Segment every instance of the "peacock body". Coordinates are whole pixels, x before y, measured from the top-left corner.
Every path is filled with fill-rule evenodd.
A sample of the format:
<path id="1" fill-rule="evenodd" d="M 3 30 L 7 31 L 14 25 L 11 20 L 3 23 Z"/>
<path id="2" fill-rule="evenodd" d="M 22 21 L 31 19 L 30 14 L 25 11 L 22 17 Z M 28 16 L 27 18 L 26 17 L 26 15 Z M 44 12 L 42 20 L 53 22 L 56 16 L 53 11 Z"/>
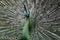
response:
<path id="1" fill-rule="evenodd" d="M 17 39 L 20 40 L 18 39 L 25 40 L 60 40 L 60 0 L 0 0 L 0 40 L 8 40 Z M 25 19 L 26 15 L 27 17 L 29 14 L 29 17 Z M 24 3 L 26 7 L 24 10 Z M 22 17 L 25 16 L 24 18 Z M 25 11 L 25 15 L 24 13 Z M 22 38 L 24 39 L 21 39 Z"/>

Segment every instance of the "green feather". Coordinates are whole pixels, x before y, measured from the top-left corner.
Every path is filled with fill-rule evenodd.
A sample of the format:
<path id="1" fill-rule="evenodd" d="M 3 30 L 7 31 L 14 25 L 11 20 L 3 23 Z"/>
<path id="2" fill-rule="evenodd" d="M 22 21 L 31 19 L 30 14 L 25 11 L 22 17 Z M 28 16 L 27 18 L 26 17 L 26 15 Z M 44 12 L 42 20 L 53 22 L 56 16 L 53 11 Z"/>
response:
<path id="1" fill-rule="evenodd" d="M 34 25 L 34 20 L 30 19 L 27 19 L 25 24 L 23 28 L 23 32 L 22 33 L 23 37 L 26 37 L 23 39 L 27 38 L 25 39 L 29 40 L 30 36 L 30 34 L 32 31 L 32 29 Z"/>
<path id="2" fill-rule="evenodd" d="M 35 20 L 31 19 L 30 18 L 29 27 L 29 31 L 32 32 L 32 28 L 33 29 L 35 24 Z"/>
<path id="3" fill-rule="evenodd" d="M 25 25 L 24 24 L 22 35 L 29 40 L 29 28 L 28 30 L 29 26 L 29 19 L 27 19 Z"/>

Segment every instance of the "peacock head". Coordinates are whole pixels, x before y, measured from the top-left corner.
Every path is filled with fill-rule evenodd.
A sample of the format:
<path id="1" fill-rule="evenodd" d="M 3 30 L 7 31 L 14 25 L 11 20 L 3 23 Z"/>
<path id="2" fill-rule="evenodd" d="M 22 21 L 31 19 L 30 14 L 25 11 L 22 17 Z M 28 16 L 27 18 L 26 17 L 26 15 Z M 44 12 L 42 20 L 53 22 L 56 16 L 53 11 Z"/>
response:
<path id="1" fill-rule="evenodd" d="M 23 15 L 25 18 L 29 18 L 29 15 L 25 10 Z"/>

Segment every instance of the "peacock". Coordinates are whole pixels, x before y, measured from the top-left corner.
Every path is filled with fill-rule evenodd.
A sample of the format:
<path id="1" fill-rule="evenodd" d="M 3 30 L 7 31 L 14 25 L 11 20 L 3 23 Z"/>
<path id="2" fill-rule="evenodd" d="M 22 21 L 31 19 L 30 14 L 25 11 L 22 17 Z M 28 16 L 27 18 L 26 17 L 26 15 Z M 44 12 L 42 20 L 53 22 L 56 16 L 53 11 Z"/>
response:
<path id="1" fill-rule="evenodd" d="M 20 40 L 60 40 L 60 0 L 0 0 L 0 40 L 17 40 L 15 39 Z"/>
<path id="2" fill-rule="evenodd" d="M 32 31 L 32 29 L 35 24 L 34 25 L 34 20 L 32 20 L 29 18 L 29 14 L 27 12 L 25 4 L 24 6 L 24 10 L 25 8 L 24 15 L 25 19 L 26 17 L 26 22 L 23 28 L 21 40 L 29 40 L 31 31 Z"/>

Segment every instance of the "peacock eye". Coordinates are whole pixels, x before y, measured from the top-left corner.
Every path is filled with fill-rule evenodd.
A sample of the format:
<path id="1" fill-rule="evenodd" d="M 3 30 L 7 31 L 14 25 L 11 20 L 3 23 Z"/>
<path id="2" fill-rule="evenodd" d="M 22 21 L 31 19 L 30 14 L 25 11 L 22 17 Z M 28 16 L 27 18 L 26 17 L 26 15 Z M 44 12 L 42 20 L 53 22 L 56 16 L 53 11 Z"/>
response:
<path id="1" fill-rule="evenodd" d="M 30 7 L 32 7 L 29 3 L 27 8 L 30 9 L 32 8 Z"/>
<path id="2" fill-rule="evenodd" d="M 13 6 L 13 9 L 16 10 L 17 8 L 17 6 Z"/>
<path id="3" fill-rule="evenodd" d="M 36 6 L 37 10 L 39 7 L 39 3 L 37 3 Z"/>
<path id="4" fill-rule="evenodd" d="M 8 9 L 8 6 L 4 6 L 4 9 Z"/>

